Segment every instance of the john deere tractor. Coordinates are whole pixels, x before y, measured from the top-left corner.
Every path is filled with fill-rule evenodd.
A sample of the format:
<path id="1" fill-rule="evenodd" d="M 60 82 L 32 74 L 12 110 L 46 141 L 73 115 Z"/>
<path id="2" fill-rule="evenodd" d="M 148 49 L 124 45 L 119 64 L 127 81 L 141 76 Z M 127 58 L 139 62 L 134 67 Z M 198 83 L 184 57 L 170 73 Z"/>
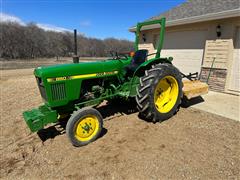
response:
<path id="1" fill-rule="evenodd" d="M 103 126 L 103 119 L 99 111 L 93 107 L 99 104 L 104 100 L 109 101 L 118 98 L 126 99 L 135 98 L 141 117 L 153 122 L 160 122 L 169 118 L 175 114 L 180 104 L 183 97 L 183 86 L 182 77 L 187 77 L 180 72 L 177 68 L 172 65 L 172 58 L 166 58 L 159 56 L 162 48 L 165 28 L 165 18 L 161 19 L 137 24 L 136 32 L 135 49 L 134 55 L 115 53 L 111 59 L 93 62 L 84 62 L 35 68 L 34 73 L 44 104 L 39 107 L 23 113 L 24 118 L 28 126 L 32 132 L 36 132 L 42 129 L 50 123 L 56 123 L 60 115 L 67 114 L 71 115 L 66 126 L 66 133 L 71 143 L 75 146 L 83 146 L 97 139 L 101 133 Z M 159 37 L 159 41 L 156 53 L 154 53 L 155 57 L 150 59 L 148 57 L 154 54 L 149 54 L 147 49 L 138 49 L 140 32 L 143 26 L 153 25 L 151 24 L 159 24 L 161 28 Z M 197 96 L 208 90 L 205 85 L 201 91 L 196 91 Z M 191 93 L 190 98 L 195 96 Z"/>

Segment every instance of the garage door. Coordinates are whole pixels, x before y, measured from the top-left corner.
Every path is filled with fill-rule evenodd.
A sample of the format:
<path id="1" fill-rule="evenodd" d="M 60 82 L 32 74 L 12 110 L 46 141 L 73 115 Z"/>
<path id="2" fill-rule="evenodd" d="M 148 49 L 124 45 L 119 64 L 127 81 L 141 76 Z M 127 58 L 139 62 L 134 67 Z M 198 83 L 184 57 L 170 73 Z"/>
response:
<path id="1" fill-rule="evenodd" d="M 230 76 L 229 85 L 228 90 L 240 92 L 240 84 L 239 86 L 240 80 L 240 67 L 239 69 L 240 63 L 240 31 L 240 27 L 237 27 L 236 36 L 234 45 L 233 60 L 232 67 L 230 73 L 231 73 Z"/>
<path id="2" fill-rule="evenodd" d="M 161 55 L 163 57 L 167 57 L 171 56 L 174 58 L 173 63 L 175 66 L 179 68 L 182 72 L 187 74 L 191 72 L 191 73 L 196 72 L 200 72 L 203 56 L 206 38 L 207 36 L 207 30 L 197 30 L 193 31 L 185 31 L 171 32 L 167 32 L 165 36 L 164 45 Z M 155 43 L 157 43 L 157 41 L 158 35 L 153 38 L 155 39 Z"/>

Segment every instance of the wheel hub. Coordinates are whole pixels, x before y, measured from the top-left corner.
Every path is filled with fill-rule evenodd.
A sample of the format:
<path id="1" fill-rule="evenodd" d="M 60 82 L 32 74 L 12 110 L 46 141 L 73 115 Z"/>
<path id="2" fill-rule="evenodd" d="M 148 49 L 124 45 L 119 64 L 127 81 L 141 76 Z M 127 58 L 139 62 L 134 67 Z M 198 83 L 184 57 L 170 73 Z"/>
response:
<path id="1" fill-rule="evenodd" d="M 88 134 L 91 128 L 92 130 L 91 123 L 87 124 L 87 123 L 84 124 L 86 125 L 81 128 L 86 131 L 87 131 Z"/>
<path id="2" fill-rule="evenodd" d="M 155 106 L 160 113 L 166 113 L 170 111 L 174 106 L 177 100 L 179 92 L 178 87 L 178 83 L 176 79 L 172 76 L 167 76 L 160 80 L 156 87 L 154 95 L 154 100 Z"/>
<path id="3" fill-rule="evenodd" d="M 78 140 L 83 141 L 87 141 L 91 139 L 97 133 L 99 128 L 99 124 L 96 116 L 92 116 L 92 115 L 90 116 L 86 116 L 80 119 L 79 120 L 78 124 L 76 125 L 75 132 L 75 136 Z"/>

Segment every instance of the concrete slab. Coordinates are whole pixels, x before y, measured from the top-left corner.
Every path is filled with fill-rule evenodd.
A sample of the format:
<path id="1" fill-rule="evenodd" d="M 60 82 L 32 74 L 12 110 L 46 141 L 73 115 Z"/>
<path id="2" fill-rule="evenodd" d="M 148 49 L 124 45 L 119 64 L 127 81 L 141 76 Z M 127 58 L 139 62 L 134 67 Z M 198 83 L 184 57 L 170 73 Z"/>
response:
<path id="1" fill-rule="evenodd" d="M 203 100 L 202 102 L 191 105 L 191 107 L 205 111 L 215 114 L 225 117 L 235 120 L 240 121 L 240 113 L 239 115 L 240 107 L 240 96 L 233 95 L 229 94 L 221 93 L 211 91 L 207 94 L 202 96 Z"/>

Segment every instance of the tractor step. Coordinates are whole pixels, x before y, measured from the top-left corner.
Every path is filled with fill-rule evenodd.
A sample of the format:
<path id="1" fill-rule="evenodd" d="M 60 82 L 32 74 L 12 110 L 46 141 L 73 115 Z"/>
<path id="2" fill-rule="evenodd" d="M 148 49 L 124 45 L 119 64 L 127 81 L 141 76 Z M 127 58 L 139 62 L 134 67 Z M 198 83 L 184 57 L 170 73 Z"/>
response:
<path id="1" fill-rule="evenodd" d="M 192 99 L 192 98 L 200 96 L 208 93 L 209 88 L 207 84 L 198 80 L 194 80 L 192 81 L 188 80 L 184 80 L 183 83 L 183 93 L 185 97 L 186 95 L 187 99 Z"/>

